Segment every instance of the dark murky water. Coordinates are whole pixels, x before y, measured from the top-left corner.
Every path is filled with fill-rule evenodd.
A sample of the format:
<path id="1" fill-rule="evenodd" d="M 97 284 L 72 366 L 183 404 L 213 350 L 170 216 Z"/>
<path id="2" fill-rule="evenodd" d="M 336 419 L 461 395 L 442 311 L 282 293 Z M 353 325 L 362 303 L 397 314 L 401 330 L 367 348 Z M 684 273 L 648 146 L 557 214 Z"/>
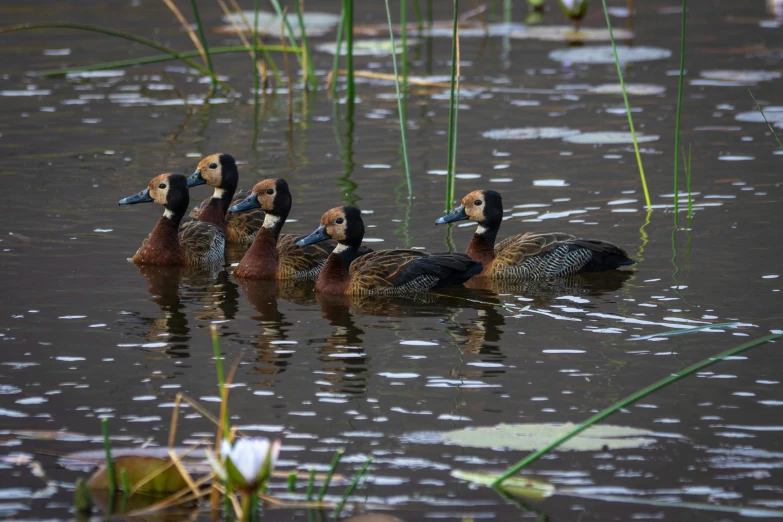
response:
<path id="1" fill-rule="evenodd" d="M 669 48 L 674 57 L 629 65 L 626 81 L 663 87 L 663 94 L 630 97 L 638 130 L 661 138 L 642 146 L 655 211 L 647 224 L 632 146 L 571 144 L 558 139 L 515 141 L 485 139 L 481 133 L 505 127 L 567 127 L 584 132 L 626 130 L 621 95 L 591 93 L 587 87 L 616 82 L 614 65 L 563 64 L 547 57 L 563 42 L 463 37 L 457 195 L 482 187 L 502 191 L 509 215 L 500 234 L 556 230 L 615 241 L 641 260 L 630 278 L 610 274 L 547 293 L 535 288 L 460 289 L 431 299 L 345 302 L 317 297 L 308 289 L 239 283 L 225 272 L 213 279 L 132 266 L 127 261 L 158 217 L 158 207 L 117 208 L 117 199 L 139 190 L 160 171 L 191 172 L 200 156 L 223 150 L 239 158 L 242 188 L 266 176 L 284 176 L 293 187 L 294 207 L 286 232 L 309 233 L 325 209 L 354 200 L 365 210 L 372 246 L 445 248 L 445 228 L 432 225 L 444 207 L 448 95 L 441 89 L 411 88 L 409 144 L 415 200 L 407 202 L 392 84 L 360 83 L 352 141 L 322 89 L 310 100 L 294 95 L 295 122 L 288 124 L 286 93 L 266 97 L 254 131 L 247 55 L 223 55 L 214 62 L 236 91 L 235 98 L 186 109 L 169 86 L 171 81 L 196 100 L 208 89 L 176 64 L 158 64 L 85 78 L 38 79 L 30 71 L 147 55 L 147 50 L 107 37 L 61 30 L 0 35 L 0 144 L 4 197 L 0 240 L 3 293 L 0 327 L 0 425 L 2 430 L 0 512 L 17 519 L 70 518 L 71 487 L 78 474 L 58 468 L 55 458 L 35 452 L 59 453 L 100 447 L 96 440 L 44 441 L 21 438 L 9 430 L 62 430 L 97 435 L 100 417 L 109 416 L 114 434 L 165 446 L 175 394 L 181 391 L 213 407 L 217 392 L 208 325 L 218 323 L 228 361 L 240 360 L 230 399 L 235 424 L 285 441 L 280 469 L 325 469 L 336 447 L 346 447 L 346 474 L 374 454 L 371 476 L 355 500 L 385 505 L 403 519 L 516 519 L 523 513 L 487 489 L 476 489 L 449 476 L 450 469 L 502 469 L 526 454 L 427 443 L 421 433 L 518 422 L 579 422 L 614 401 L 693 362 L 781 327 L 781 156 L 766 125 L 736 117 L 754 109 L 746 87 L 763 103 L 783 105 L 780 76 L 783 45 L 780 25 L 760 1 L 732 0 L 691 5 L 682 140 L 692 145 L 695 214 L 689 229 L 672 234 L 672 153 L 680 20 L 676 2 L 639 2 L 634 44 Z M 530 469 L 559 486 L 582 492 L 731 506 L 780 508 L 783 489 L 783 397 L 779 374 L 783 360 L 778 343 L 759 347 L 658 393 L 612 418 L 611 423 L 678 435 L 637 450 L 557 452 Z M 0 6 L 4 24 L 63 20 L 104 25 L 144 35 L 181 49 L 192 47 L 162 2 L 25 2 L 23 6 Z M 552 520 L 738 520 L 742 515 L 555 496 L 534 507 Z M 448 74 L 450 39 L 436 37 L 411 47 L 412 74 Z M 687 326 L 738 321 L 743 326 L 637 341 L 629 339 Z M 187 411 L 178 432 L 187 439 L 213 431 L 208 422 Z M 710 73 L 716 70 L 752 70 L 778 74 L 757 83 Z M 381 2 L 356 8 L 359 23 L 385 23 Z M 358 58 L 357 68 L 392 72 L 389 58 Z M 49 488 L 24 465 L 28 457 L 39 460 L 54 486 Z M 469 241 L 470 229 L 454 228 L 453 239 L 460 250 Z M 205 1 L 202 15 L 218 26 L 218 6 Z M 602 16 L 593 4 L 586 26 L 602 27 Z M 310 2 L 306 9 L 336 10 L 336 2 Z M 323 74 L 332 57 L 318 52 L 315 66 Z M 212 34 L 213 45 L 235 44 L 233 36 Z M 450 5 L 436 1 L 437 18 L 448 20 Z M 305 519 L 304 511 L 284 511 L 270 517 Z M 564 23 L 555 6 L 545 21 Z M 202 186 L 191 194 L 198 201 L 210 192 Z"/>

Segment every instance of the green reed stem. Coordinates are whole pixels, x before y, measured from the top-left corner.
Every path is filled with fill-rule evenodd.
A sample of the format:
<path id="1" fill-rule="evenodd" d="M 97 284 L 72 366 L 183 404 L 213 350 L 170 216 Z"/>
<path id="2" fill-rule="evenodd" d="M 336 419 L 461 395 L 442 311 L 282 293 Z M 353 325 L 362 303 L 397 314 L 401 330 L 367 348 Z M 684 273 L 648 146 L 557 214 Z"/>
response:
<path id="1" fill-rule="evenodd" d="M 296 42 L 297 40 L 294 35 L 293 28 L 290 23 L 287 16 L 285 16 L 278 0 L 269 0 L 275 10 L 277 15 L 281 18 L 287 33 L 290 42 Z M 305 60 L 307 68 L 307 75 L 311 82 L 312 87 L 316 88 L 315 77 L 312 62 L 309 58 L 308 50 L 305 47 L 305 57 L 299 56 L 298 57 L 300 65 L 304 66 L 303 59 Z M 306 35 L 302 26 L 302 38 L 305 39 Z M 298 2 L 297 4 L 297 11 L 298 9 Z"/>
<path id="2" fill-rule="evenodd" d="M 686 183 L 688 198 L 688 218 L 691 218 L 693 215 L 693 202 L 691 186 L 691 172 L 692 148 L 692 144 L 689 144 L 687 159 L 687 162 L 685 166 L 686 179 Z M 683 151 L 684 154 L 684 148 Z"/>
<path id="3" fill-rule="evenodd" d="M 318 499 L 319 502 L 322 501 L 326 494 L 330 484 L 332 478 L 344 452 L 344 448 L 340 448 L 336 450 L 336 451 L 331 463 L 324 482 L 319 492 Z"/>
<path id="4" fill-rule="evenodd" d="M 636 157 L 646 203 L 648 211 L 652 209 L 652 207 L 641 157 L 637 140 L 630 107 L 623 77 L 622 70 L 617 52 L 617 48 L 613 34 L 609 15 L 605 0 L 601 0 L 602 2 L 606 21 L 617 70 L 625 105 Z"/>
<path id="5" fill-rule="evenodd" d="M 432 29 L 434 19 L 433 10 L 433 0 L 427 0 L 427 13 L 428 27 Z"/>
<path id="6" fill-rule="evenodd" d="M 104 450 L 105 454 L 108 483 L 108 488 L 111 496 L 113 497 L 116 490 L 116 480 L 113 459 L 112 460 L 111 446 L 109 436 L 108 419 L 102 417 L 101 422 Z"/>
<path id="7" fill-rule="evenodd" d="M 255 111 L 257 114 L 258 106 L 258 95 L 260 87 L 260 74 L 258 68 L 258 48 L 257 50 L 258 39 L 259 1 L 261 0 L 255 0 L 254 5 L 254 13 L 253 38 L 253 61 L 254 83 L 254 105 Z"/>
<path id="8" fill-rule="evenodd" d="M 309 475 L 307 487 L 306 492 L 306 499 L 311 502 L 312 498 L 314 489 L 315 478 L 316 472 L 315 468 L 311 468 Z"/>
<path id="9" fill-rule="evenodd" d="M 449 115 L 447 173 L 447 193 L 446 210 L 452 210 L 455 193 L 455 158 L 456 152 L 457 130 L 458 93 L 456 88 L 458 61 L 457 53 L 458 45 L 458 0 L 453 0 L 453 35 L 451 59 L 452 63 L 450 85 L 450 94 Z"/>
<path id="10" fill-rule="evenodd" d="M 680 147 L 680 129 L 682 104 L 683 82 L 685 63 L 685 42 L 686 20 L 686 6 L 687 0 L 682 0 L 681 44 L 681 51 L 678 90 L 675 131 L 674 168 L 674 218 L 675 228 L 678 228 L 678 217 L 679 203 L 678 199 L 679 189 L 679 160 L 678 156 Z"/>
<path id="11" fill-rule="evenodd" d="M 300 8 L 300 3 L 296 0 L 294 3 L 296 7 L 296 12 L 301 34 L 301 38 L 303 49 L 304 58 L 307 64 L 306 69 L 307 83 L 314 89 L 318 88 L 316 80 L 310 52 L 309 49 L 309 45 L 304 23 L 302 10 Z"/>
<path id="12" fill-rule="evenodd" d="M 180 53 L 175 50 L 142 37 L 110 29 L 82 24 L 60 23 L 49 23 L 45 24 L 22 24 L 8 27 L 0 28 L 0 34 L 26 30 L 58 28 L 79 30 L 83 30 L 121 38 L 138 43 L 165 53 L 174 59 L 182 61 L 204 75 L 210 77 L 226 90 L 230 92 L 230 89 L 225 83 L 220 81 L 212 72 L 187 57 L 185 53 Z M 198 56 L 197 52 L 190 56 Z"/>
<path id="13" fill-rule="evenodd" d="M 362 466 L 354 476 L 352 481 L 346 489 L 339 503 L 336 507 L 333 515 L 335 519 L 338 519 L 348 499 L 358 484 L 360 480 L 365 474 L 373 459 L 370 454 Z"/>
<path id="14" fill-rule="evenodd" d="M 506 23 L 510 23 L 512 19 L 512 1 L 510 0 L 504 0 L 504 22 Z"/>
<path id="15" fill-rule="evenodd" d="M 773 127 L 767 119 L 761 107 L 756 100 L 749 88 L 748 91 L 755 104 L 757 109 L 761 114 L 764 120 L 768 126 L 779 146 L 783 151 L 783 144 L 776 133 Z"/>
<path id="16" fill-rule="evenodd" d="M 346 59 L 347 102 L 349 107 L 349 112 L 352 112 L 352 108 L 355 104 L 356 90 L 354 72 L 353 47 L 353 0 L 343 0 L 343 9 L 345 13 L 345 36 L 347 52 Z"/>
<path id="17" fill-rule="evenodd" d="M 297 477 L 297 473 L 296 471 L 292 471 L 288 476 L 287 483 L 287 488 L 288 492 L 294 492 L 296 488 Z"/>
<path id="18" fill-rule="evenodd" d="M 400 6 L 401 43 L 402 49 L 401 56 L 403 91 L 407 98 L 408 84 L 408 65 L 407 22 L 407 0 L 402 0 Z M 393 42 L 392 44 L 392 49 L 395 50 Z"/>
<path id="19" fill-rule="evenodd" d="M 212 83 L 213 87 L 217 87 L 217 78 L 215 74 L 204 29 L 201 20 L 196 0 L 191 0 L 191 4 L 195 21 L 198 31 L 199 39 L 206 56 L 206 64 L 212 79 Z"/>
<path id="20" fill-rule="evenodd" d="M 702 369 L 727 358 L 776 339 L 783 337 L 783 334 L 773 334 L 743 344 L 698 362 L 620 400 L 578 425 L 566 434 L 558 438 L 543 448 L 534 452 L 520 461 L 499 477 L 490 485 L 494 488 L 501 487 L 504 480 L 518 473 L 518 472 L 577 435 L 623 408 L 669 385 Z"/>
<path id="21" fill-rule="evenodd" d="M 417 22 L 417 27 L 419 32 L 421 32 L 423 28 L 424 24 L 423 15 L 421 8 L 420 1 L 418 0 L 413 0 L 413 6 L 415 15 Z"/>
<path id="22" fill-rule="evenodd" d="M 395 77 L 395 86 L 397 98 L 397 102 L 399 117 L 401 138 L 402 144 L 403 159 L 405 170 L 408 193 L 409 198 L 413 198 L 409 164 L 408 160 L 405 117 L 405 113 L 403 108 L 402 95 L 400 88 L 396 57 L 396 50 L 390 11 L 389 6 L 389 0 L 385 0 L 386 11 L 392 49 L 392 54 L 393 66 Z M 405 0 L 402 1 L 404 6 Z"/>
<path id="23" fill-rule="evenodd" d="M 227 399 L 227 390 L 225 386 L 225 381 L 222 357 L 217 329 L 213 324 L 211 327 L 211 336 L 213 347 L 213 355 L 215 359 L 216 369 L 221 403 Z M 223 438 L 230 441 L 230 433 L 228 407 L 223 408 L 225 412 L 223 420 Z"/>
<path id="24" fill-rule="evenodd" d="M 337 85 L 339 77 L 339 61 L 340 61 L 343 36 L 345 28 L 345 18 L 346 16 L 344 2 L 343 5 L 337 32 L 335 48 L 335 54 L 333 59 L 331 93 L 332 99 L 336 101 Z"/>
<path id="25" fill-rule="evenodd" d="M 120 471 L 121 482 L 123 490 L 126 495 L 130 493 L 131 488 L 128 476 L 127 469 L 123 467 Z"/>

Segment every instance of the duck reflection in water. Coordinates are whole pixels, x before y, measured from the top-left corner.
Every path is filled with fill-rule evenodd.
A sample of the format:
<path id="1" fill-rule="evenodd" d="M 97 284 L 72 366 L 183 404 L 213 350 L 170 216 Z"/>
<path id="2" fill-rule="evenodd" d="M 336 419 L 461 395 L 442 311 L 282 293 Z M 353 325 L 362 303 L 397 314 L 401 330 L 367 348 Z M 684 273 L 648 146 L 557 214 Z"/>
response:
<path id="1" fill-rule="evenodd" d="M 241 290 L 258 314 L 250 318 L 258 322 L 260 330 L 252 344 L 255 348 L 255 373 L 270 376 L 254 384 L 264 388 L 272 388 L 275 384 L 273 377 L 286 371 L 294 350 L 284 342 L 289 340 L 289 333 L 295 324 L 287 320 L 279 305 L 286 302 L 298 305 L 315 305 L 312 289 L 312 285 L 302 284 L 289 281 L 238 279 Z"/>

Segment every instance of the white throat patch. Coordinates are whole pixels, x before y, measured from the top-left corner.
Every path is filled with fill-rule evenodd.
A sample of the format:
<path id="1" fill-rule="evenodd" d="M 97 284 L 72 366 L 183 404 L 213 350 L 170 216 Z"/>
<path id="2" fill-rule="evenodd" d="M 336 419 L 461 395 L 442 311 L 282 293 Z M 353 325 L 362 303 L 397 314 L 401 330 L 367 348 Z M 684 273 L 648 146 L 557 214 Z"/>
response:
<path id="1" fill-rule="evenodd" d="M 220 188 L 215 188 L 214 191 L 212 198 L 214 198 L 218 199 L 222 198 L 224 193 L 224 189 Z"/>
<path id="2" fill-rule="evenodd" d="M 488 229 L 479 224 L 476 229 L 475 234 L 483 235 Z"/>
<path id="3" fill-rule="evenodd" d="M 338 243 L 336 247 L 334 248 L 333 253 L 337 253 L 338 254 L 348 249 L 349 248 L 348 245 L 342 244 L 343 243 Z"/>
<path id="4" fill-rule="evenodd" d="M 272 229 L 277 227 L 280 222 L 280 217 L 272 215 L 267 213 L 265 216 L 264 221 L 262 227 L 266 229 Z"/>
<path id="5" fill-rule="evenodd" d="M 168 219 L 172 219 L 174 216 L 174 212 L 168 209 L 165 209 L 163 215 L 165 217 Z"/>

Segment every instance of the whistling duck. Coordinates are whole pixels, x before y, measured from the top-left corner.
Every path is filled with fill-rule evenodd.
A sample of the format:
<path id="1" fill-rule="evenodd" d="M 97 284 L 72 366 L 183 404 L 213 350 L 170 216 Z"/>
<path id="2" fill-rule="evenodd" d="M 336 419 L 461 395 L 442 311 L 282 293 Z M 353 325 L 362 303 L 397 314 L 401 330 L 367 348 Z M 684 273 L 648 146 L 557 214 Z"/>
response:
<path id="1" fill-rule="evenodd" d="M 154 202 L 164 206 L 164 213 L 136 253 L 130 260 L 133 264 L 146 265 L 207 267 L 222 263 L 225 245 L 225 237 L 222 231 L 213 224 L 197 221 L 191 221 L 181 224 L 189 204 L 189 193 L 185 176 L 178 174 L 161 174 L 151 180 L 148 187 L 136 195 L 124 198 L 119 201 L 120 205 Z"/>
<path id="2" fill-rule="evenodd" d="M 302 280 L 316 280 L 330 253 L 337 244 L 334 240 L 302 248 L 297 247 L 296 242 L 304 237 L 290 234 L 279 234 L 291 210 L 292 200 L 287 182 L 283 179 L 266 179 L 256 184 L 247 198 L 229 209 L 229 216 L 258 209 L 264 210 L 265 218 L 251 246 L 233 272 L 236 278 L 267 280 L 285 279 Z M 370 249 L 364 248 L 360 254 L 368 253 Z"/>
<path id="3" fill-rule="evenodd" d="M 334 238 L 338 243 L 328 258 L 316 282 L 315 291 L 330 294 L 395 295 L 415 293 L 463 283 L 481 271 L 481 264 L 462 254 L 443 253 L 429 254 L 418 250 L 396 249 L 378 251 L 359 257 L 359 250 L 364 234 L 364 226 L 360 210 L 352 206 L 344 206 L 331 209 L 322 216 L 319 227 L 311 234 L 299 241 L 296 245 L 303 246 Z"/>
<path id="4" fill-rule="evenodd" d="M 599 240 L 581 239 L 569 234 L 555 232 L 542 234 L 528 233 L 511 236 L 494 245 L 502 219 L 503 208 L 501 194 L 492 190 L 477 190 L 470 193 L 461 200 L 462 205 L 449 214 L 438 219 L 436 225 L 463 220 L 477 221 L 478 226 L 466 251 L 467 256 L 483 264 L 482 276 L 495 279 L 529 279 L 561 277 L 579 273 L 607 271 L 635 263 L 624 250 L 611 243 Z"/>
<path id="5" fill-rule="evenodd" d="M 226 235 L 227 242 L 244 246 L 250 245 L 264 220 L 264 213 L 260 210 L 238 214 L 227 214 L 229 207 L 240 202 L 249 195 L 248 191 L 237 191 L 238 180 L 239 176 L 235 160 L 231 155 L 218 153 L 207 156 L 200 161 L 195 172 L 187 179 L 189 188 L 204 184 L 214 187 L 213 195 L 194 208 L 189 215 L 193 218 L 205 222 L 212 223 L 221 228 Z"/>

